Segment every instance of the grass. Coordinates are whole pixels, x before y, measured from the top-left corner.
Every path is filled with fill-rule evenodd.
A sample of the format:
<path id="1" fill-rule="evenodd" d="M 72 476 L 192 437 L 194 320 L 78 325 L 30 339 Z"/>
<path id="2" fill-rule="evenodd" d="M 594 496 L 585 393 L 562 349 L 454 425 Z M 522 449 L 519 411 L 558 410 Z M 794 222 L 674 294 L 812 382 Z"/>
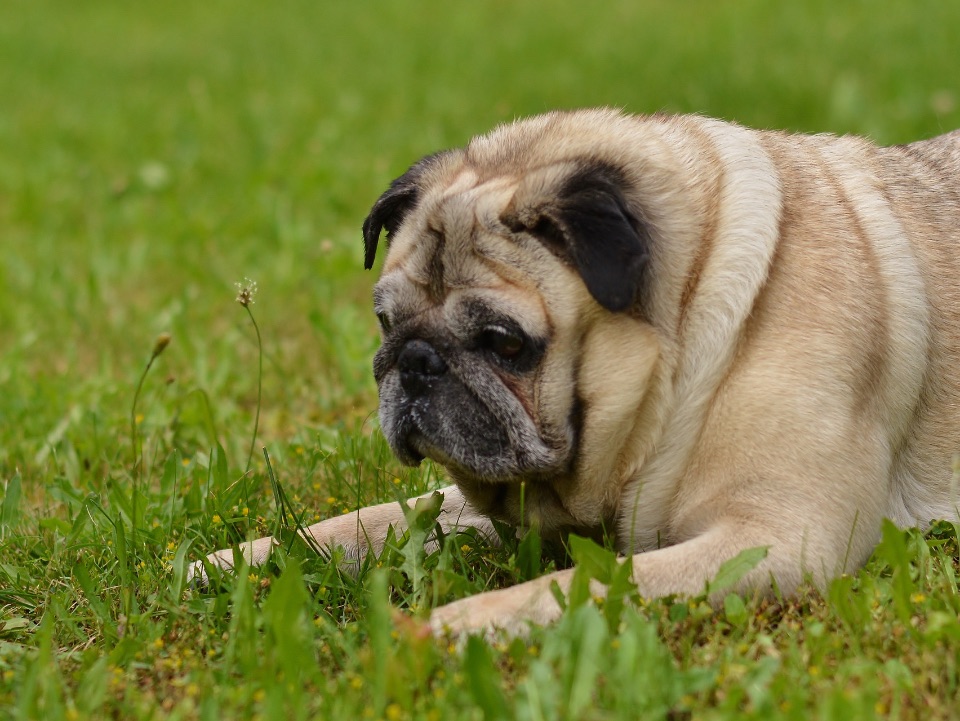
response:
<path id="1" fill-rule="evenodd" d="M 960 126 L 960 4 L 936 2 L 645 2 L 411 3 L 389 0 L 349 3 L 166 2 L 161 4 L 9 0 L 0 7 L 0 497 L 0 718 L 273 719 L 955 718 L 960 712 L 960 605 L 957 526 L 942 523 L 926 534 L 889 530 L 867 569 L 794 601 L 767 602 L 733 597 L 718 611 L 698 599 L 655 601 L 630 611 L 573 604 L 561 622 L 522 641 L 445 648 L 424 636 L 419 614 L 436 602 L 516 581 L 568 562 L 562 552 L 540 551 L 532 540 L 491 550 L 470 536 L 447 540 L 440 552 L 425 555 L 414 533 L 365 565 L 356 579 L 297 547 L 265 569 L 225 578 L 205 592 L 186 586 L 188 560 L 275 527 L 282 510 L 308 521 L 438 486 L 441 470 L 400 468 L 378 432 L 369 362 L 378 340 L 368 297 L 374 276 L 362 273 L 359 224 L 378 193 L 414 159 L 514 117 L 556 107 L 610 104 L 637 111 L 698 111 L 764 127 L 867 134 L 882 142 L 903 142 Z M 248 275 L 261 287 L 253 310 L 263 339 L 262 389 L 257 331 L 234 301 L 234 283 Z M 289 507 L 278 509 L 261 447 L 265 446 Z M 138 382 L 162 332 L 172 341 L 154 361 L 134 404 Z M 256 424 L 259 428 L 250 473 L 244 473 Z"/>

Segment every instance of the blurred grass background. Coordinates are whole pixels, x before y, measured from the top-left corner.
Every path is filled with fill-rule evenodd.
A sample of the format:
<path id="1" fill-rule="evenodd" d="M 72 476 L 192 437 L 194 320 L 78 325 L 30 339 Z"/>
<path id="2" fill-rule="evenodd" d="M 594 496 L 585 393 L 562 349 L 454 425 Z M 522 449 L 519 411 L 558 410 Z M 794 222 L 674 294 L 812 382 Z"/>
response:
<path id="1" fill-rule="evenodd" d="M 375 275 L 361 271 L 360 223 L 380 192 L 415 159 L 520 116 L 557 108 L 610 104 L 634 112 L 697 112 L 769 129 L 866 134 L 880 143 L 906 142 L 960 127 L 960 3 L 925 0 L 740 2 L 646 0 L 489 2 L 371 0 L 315 3 L 303 0 L 122 3 L 105 0 L 5 0 L 0 6 L 0 490 L 0 713 L 29 718 L 140 717 L 198 717 L 225 713 L 308 718 L 324 702 L 352 718 L 367 712 L 363 674 L 381 667 L 363 641 L 368 635 L 403 660 L 400 685 L 432 689 L 413 706 L 375 706 L 390 718 L 495 717 L 498 710 L 466 694 L 459 660 L 433 658 L 417 638 L 388 641 L 385 606 L 364 615 L 368 588 L 314 567 L 309 589 L 332 589 L 308 600 L 288 578 L 276 601 L 320 663 L 297 693 L 264 677 L 258 654 L 280 661 L 294 651 L 265 639 L 283 612 L 259 604 L 266 583 L 183 599 L 168 575 L 189 550 L 195 556 L 267 527 L 274 511 L 261 462 L 246 497 L 237 494 L 256 404 L 257 347 L 249 319 L 234 302 L 236 281 L 253 277 L 261 289 L 254 305 L 266 357 L 260 438 L 271 448 L 288 491 L 320 517 L 369 501 L 393 499 L 395 476 L 410 493 L 435 484 L 434 469 L 402 471 L 372 429 L 376 395 L 369 368 L 378 337 L 369 299 Z M 911 634 L 909 618 L 882 616 L 874 604 L 889 588 L 869 574 L 838 592 L 838 605 L 856 583 L 862 599 L 842 608 L 816 600 L 781 609 L 747 605 L 746 627 L 733 631 L 693 604 L 689 620 L 672 606 L 630 638 L 646 638 L 650 655 L 612 657 L 627 670 L 672 653 L 675 665 L 706 668 L 714 683 L 670 677 L 702 717 L 882 716 L 895 705 L 907 717 L 948 718 L 957 692 L 956 639 L 897 649 L 897 633 Z M 471 662 L 488 684 L 528 695 L 581 646 L 569 627 L 545 640 L 558 656 L 538 667 L 522 647 L 491 662 L 475 647 Z M 132 463 L 129 418 L 134 387 L 159 332 L 174 336 L 146 383 L 137 421 L 146 454 L 140 542 L 132 562 L 113 550 L 130 518 Z M 633 717 L 607 690 L 593 718 Z M 659 717 L 686 718 L 668 688 Z M 512 559 L 473 559 L 501 575 Z M 635 690 L 666 684 L 653 668 Z M 930 542 L 950 559 L 955 540 Z M 142 558 L 137 584 L 128 568 Z M 917 558 L 928 546 L 913 538 Z M 885 661 L 899 653 L 903 669 Z"/>
<path id="2" fill-rule="evenodd" d="M 327 420 L 347 408 L 373 402 L 366 360 L 376 341 L 367 297 L 374 277 L 361 273 L 358 225 L 384 185 L 420 155 L 464 141 L 500 122 L 554 108 L 607 104 L 638 112 L 699 112 L 762 127 L 866 134 L 883 143 L 905 142 L 959 126 L 960 6 L 954 2 L 708 2 L 465 2 L 375 0 L 359 3 L 168 2 L 160 4 L 7 0 L 0 9 L 0 394 L 0 469 L 28 466 L 57 422 L 74 412 L 119 408 L 155 334 L 169 329 L 175 338 L 165 362 L 181 388 L 202 386 L 224 403 L 250 398 L 231 383 L 225 360 L 245 351 L 237 336 L 244 319 L 231 306 L 233 282 L 249 276 L 259 281 L 262 297 L 257 309 L 269 339 L 273 370 L 265 379 L 273 413 Z"/>

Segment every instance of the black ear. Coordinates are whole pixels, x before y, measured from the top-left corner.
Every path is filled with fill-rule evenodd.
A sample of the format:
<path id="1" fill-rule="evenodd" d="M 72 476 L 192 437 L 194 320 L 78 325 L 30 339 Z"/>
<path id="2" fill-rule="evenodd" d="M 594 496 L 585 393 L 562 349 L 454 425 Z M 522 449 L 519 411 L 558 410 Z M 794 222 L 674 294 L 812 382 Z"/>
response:
<path id="1" fill-rule="evenodd" d="M 635 303 L 640 290 L 644 269 L 649 256 L 649 236 L 645 226 L 629 210 L 624 196 L 625 180 L 617 168 L 604 164 L 592 163 L 578 170 L 566 179 L 553 197 L 532 212 L 511 213 L 500 219 L 512 230 L 524 230 L 536 236 L 575 267 L 592 296 L 605 308 L 614 312 L 627 310 Z"/>
<path id="2" fill-rule="evenodd" d="M 388 188 L 375 203 L 363 224 L 364 252 L 364 268 L 368 270 L 372 268 L 381 231 L 386 229 L 388 242 L 392 233 L 396 231 L 409 211 L 415 206 L 419 198 L 420 182 L 425 170 L 435 163 L 440 153 L 422 158 L 405 173 L 393 181 Z"/>

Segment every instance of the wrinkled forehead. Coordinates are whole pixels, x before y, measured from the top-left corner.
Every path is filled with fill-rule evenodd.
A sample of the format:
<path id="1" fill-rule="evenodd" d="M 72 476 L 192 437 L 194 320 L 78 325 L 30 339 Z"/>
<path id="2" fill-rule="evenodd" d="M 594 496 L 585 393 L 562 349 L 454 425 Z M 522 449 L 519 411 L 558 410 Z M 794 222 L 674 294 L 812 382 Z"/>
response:
<path id="1" fill-rule="evenodd" d="M 467 335 L 482 327 L 500 324 L 508 318 L 532 335 L 540 335 L 552 325 L 541 295 L 526 292 L 520 287 L 501 282 L 495 285 L 450 289 L 439 299 L 430 295 L 424 286 L 408 282 L 407 276 L 399 271 L 383 275 L 374 290 L 374 304 L 378 312 L 386 312 L 396 325 L 407 324 L 413 327 L 446 327 L 456 335 L 463 333 Z"/>
<path id="2" fill-rule="evenodd" d="M 401 317 L 438 312 L 454 323 L 461 317 L 483 315 L 487 310 L 491 316 L 525 314 L 533 328 L 547 322 L 547 314 L 538 294 L 529 292 L 532 280 L 520 270 L 526 264 L 519 256 L 524 253 L 498 219 L 515 192 L 515 180 L 503 177 L 482 181 L 473 171 L 463 170 L 441 187 L 434 187 L 427 191 L 394 238 L 374 293 L 375 305 Z"/>
<path id="3" fill-rule="evenodd" d="M 383 276 L 402 269 L 413 283 L 426 286 L 431 293 L 441 294 L 447 289 L 482 286 L 495 282 L 495 273 L 483 262 L 477 262 L 477 255 L 483 255 L 484 240 L 489 236 L 502 235 L 504 230 L 499 218 L 516 189 L 516 179 L 502 176 L 482 180 L 475 171 L 465 167 L 446 181 L 423 189 L 421 198 L 392 241 L 383 269 Z"/>

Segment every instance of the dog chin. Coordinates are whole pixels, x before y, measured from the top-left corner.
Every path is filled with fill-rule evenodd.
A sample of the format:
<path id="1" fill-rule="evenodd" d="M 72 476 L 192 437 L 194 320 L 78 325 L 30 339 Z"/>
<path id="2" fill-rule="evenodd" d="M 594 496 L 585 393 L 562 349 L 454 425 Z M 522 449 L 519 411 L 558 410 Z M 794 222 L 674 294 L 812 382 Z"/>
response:
<path id="1" fill-rule="evenodd" d="M 571 456 L 573 433 L 569 432 L 563 443 L 549 444 L 537 436 L 533 427 L 510 433 L 504 429 L 498 443 L 477 443 L 477 439 L 465 437 L 455 431 L 457 424 L 438 422 L 435 408 L 432 422 L 425 423 L 422 414 L 426 411 L 414 405 L 381 404 L 382 427 L 395 454 L 403 464 L 416 467 L 427 457 L 447 469 L 453 479 L 472 484 L 499 484 L 551 477 L 567 469 Z M 527 435 L 527 443 L 518 443 L 512 435 Z"/>
<path id="2" fill-rule="evenodd" d="M 509 481 L 517 475 L 517 470 L 508 458 L 496 457 L 482 457 L 460 458 L 445 449 L 444 446 L 432 441 L 411 422 L 406 433 L 390 443 L 397 457 L 406 465 L 418 466 L 424 459 L 428 458 L 446 468 L 453 478 L 473 483 L 500 483 Z"/>
<path id="3" fill-rule="evenodd" d="M 426 457 L 430 457 L 429 448 L 422 434 L 408 418 L 400 427 L 389 432 L 387 428 L 384 429 L 388 442 L 397 458 L 405 465 L 413 467 L 419 466 Z"/>

